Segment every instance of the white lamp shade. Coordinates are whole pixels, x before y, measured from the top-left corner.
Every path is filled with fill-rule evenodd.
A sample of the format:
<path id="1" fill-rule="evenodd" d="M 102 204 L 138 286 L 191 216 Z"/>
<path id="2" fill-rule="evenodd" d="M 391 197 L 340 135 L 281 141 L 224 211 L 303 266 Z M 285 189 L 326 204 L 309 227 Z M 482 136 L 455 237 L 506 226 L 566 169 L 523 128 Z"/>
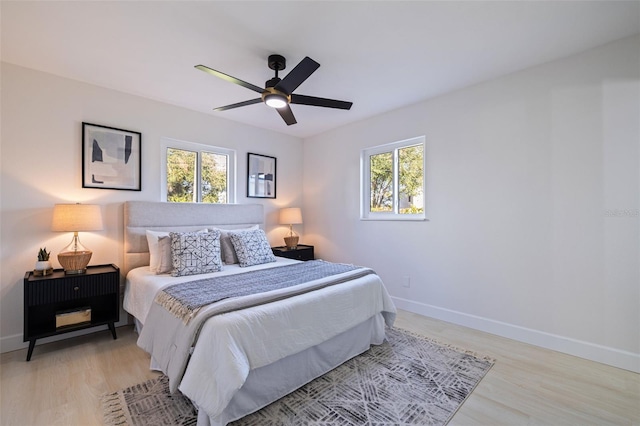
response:
<path id="1" fill-rule="evenodd" d="M 56 204 L 54 207 L 52 223 L 51 227 L 52 231 L 71 232 L 94 231 L 99 231 L 103 230 L 103 223 L 100 205 L 82 204 Z"/>
<path id="2" fill-rule="evenodd" d="M 301 208 L 285 208 L 280 210 L 279 223 L 285 225 L 300 224 L 304 223 L 302 221 Z"/>

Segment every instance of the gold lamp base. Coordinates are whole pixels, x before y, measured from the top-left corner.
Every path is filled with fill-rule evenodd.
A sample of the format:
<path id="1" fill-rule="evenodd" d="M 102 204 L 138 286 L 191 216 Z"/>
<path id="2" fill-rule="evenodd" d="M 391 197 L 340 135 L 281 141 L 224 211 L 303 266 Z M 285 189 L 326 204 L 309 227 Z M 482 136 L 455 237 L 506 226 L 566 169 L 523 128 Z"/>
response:
<path id="1" fill-rule="evenodd" d="M 88 250 L 78 251 L 65 252 L 59 253 L 57 257 L 59 262 L 64 269 L 65 274 L 82 274 L 86 272 L 86 268 L 92 256 L 92 252 Z"/>
<path id="2" fill-rule="evenodd" d="M 298 244 L 299 238 L 299 236 L 295 235 L 294 236 L 290 236 L 284 237 L 285 243 L 287 249 L 296 249 Z"/>

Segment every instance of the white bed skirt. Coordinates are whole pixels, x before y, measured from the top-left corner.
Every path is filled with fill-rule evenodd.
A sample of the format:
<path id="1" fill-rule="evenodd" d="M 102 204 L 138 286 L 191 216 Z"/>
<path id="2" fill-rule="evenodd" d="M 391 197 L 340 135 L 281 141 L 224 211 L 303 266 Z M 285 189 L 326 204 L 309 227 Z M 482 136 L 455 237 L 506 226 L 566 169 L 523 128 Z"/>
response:
<path id="1" fill-rule="evenodd" d="M 210 418 L 204 410 L 199 410 L 197 426 L 223 426 L 230 422 L 241 418 L 260 409 L 295 390 L 305 384 L 335 368 L 350 359 L 368 350 L 372 344 L 379 345 L 385 340 L 385 322 L 382 314 L 378 314 L 335 337 L 316 346 L 282 359 L 272 364 L 250 371 L 245 383 L 232 399 L 221 415 L 214 419 Z"/>

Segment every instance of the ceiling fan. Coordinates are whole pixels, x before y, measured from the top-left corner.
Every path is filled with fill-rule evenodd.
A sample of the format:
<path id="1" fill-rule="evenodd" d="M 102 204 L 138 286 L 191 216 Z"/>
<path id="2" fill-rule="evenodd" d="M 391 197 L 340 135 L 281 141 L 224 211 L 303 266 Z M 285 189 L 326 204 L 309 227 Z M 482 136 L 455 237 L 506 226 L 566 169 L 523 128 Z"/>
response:
<path id="1" fill-rule="evenodd" d="M 214 111 L 222 111 L 263 102 L 267 105 L 276 109 L 287 125 L 292 125 L 297 123 L 289 104 L 297 104 L 332 108 L 348 110 L 353 106 L 351 102 L 294 94 L 292 92 L 319 68 L 320 64 L 307 56 L 282 79 L 278 78 L 278 72 L 286 69 L 286 61 L 283 56 L 275 54 L 268 57 L 268 67 L 275 71 L 275 77 L 267 81 L 264 89 L 203 65 L 196 65 L 195 68 L 208 73 L 232 83 L 242 86 L 261 94 L 260 98 L 250 100 L 215 108 Z"/>

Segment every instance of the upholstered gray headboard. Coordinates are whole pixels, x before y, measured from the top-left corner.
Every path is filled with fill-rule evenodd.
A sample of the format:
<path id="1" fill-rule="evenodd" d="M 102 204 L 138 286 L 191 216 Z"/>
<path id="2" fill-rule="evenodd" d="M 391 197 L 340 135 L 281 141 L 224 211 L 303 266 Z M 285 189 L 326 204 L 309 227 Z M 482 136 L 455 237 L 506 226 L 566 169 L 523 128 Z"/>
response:
<path id="1" fill-rule="evenodd" d="M 209 227 L 216 227 L 225 229 L 255 225 L 264 225 L 264 215 L 263 206 L 258 204 L 220 204 L 149 202 L 143 201 L 129 201 L 124 203 L 124 268 L 122 272 L 125 276 L 131 269 L 149 264 L 149 253 L 146 235 L 146 230 L 171 231 L 183 232 L 194 231 Z"/>

